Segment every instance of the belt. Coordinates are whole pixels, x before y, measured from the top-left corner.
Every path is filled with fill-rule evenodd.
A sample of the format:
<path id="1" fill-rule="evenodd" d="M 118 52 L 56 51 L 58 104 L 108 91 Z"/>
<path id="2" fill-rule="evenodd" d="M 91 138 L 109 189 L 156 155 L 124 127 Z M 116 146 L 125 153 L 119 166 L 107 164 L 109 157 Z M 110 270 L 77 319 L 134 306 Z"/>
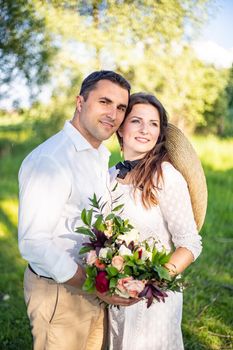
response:
<path id="1" fill-rule="evenodd" d="M 50 277 L 39 275 L 34 271 L 30 265 L 29 263 L 28 266 L 29 270 L 37 276 L 40 277 L 51 280 L 54 280 Z"/>

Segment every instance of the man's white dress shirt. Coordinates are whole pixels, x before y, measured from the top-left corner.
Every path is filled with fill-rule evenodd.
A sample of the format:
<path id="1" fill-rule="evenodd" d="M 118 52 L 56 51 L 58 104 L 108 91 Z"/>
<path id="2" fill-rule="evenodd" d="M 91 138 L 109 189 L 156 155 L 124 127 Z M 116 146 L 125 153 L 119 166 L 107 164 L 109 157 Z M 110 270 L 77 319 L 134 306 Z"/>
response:
<path id="1" fill-rule="evenodd" d="M 109 185 L 108 164 L 110 152 L 102 145 L 97 149 L 93 148 L 70 122 L 66 122 L 63 130 L 56 134 L 40 145 L 27 156 L 21 166 L 19 174 L 19 247 L 22 255 L 39 275 L 50 277 L 60 283 L 64 282 L 71 278 L 77 270 L 78 254 L 81 244 L 86 238 L 79 234 L 75 233 L 75 228 L 82 225 L 80 215 L 83 208 L 88 208 L 90 203 L 88 198 L 93 197 L 94 192 L 98 197 L 106 195 Z"/>

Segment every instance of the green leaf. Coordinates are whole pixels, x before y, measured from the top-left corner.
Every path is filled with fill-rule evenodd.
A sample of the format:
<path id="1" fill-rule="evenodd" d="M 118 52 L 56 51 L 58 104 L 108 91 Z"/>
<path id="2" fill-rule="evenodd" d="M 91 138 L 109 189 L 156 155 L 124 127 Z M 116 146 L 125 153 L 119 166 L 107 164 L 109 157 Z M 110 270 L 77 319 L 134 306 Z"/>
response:
<path id="1" fill-rule="evenodd" d="M 118 183 L 117 181 L 114 187 L 113 187 L 112 191 L 113 193 L 116 189 L 118 185 Z"/>
<path id="2" fill-rule="evenodd" d="M 107 259 L 111 260 L 112 258 L 112 254 L 113 256 L 112 250 L 111 250 L 107 252 Z M 110 247 L 111 247 L 111 246 L 110 245 Z"/>
<path id="3" fill-rule="evenodd" d="M 82 287 L 83 290 L 89 292 L 91 292 L 95 290 L 95 286 L 94 281 L 95 283 L 94 279 L 90 278 L 87 278 L 84 283 Z"/>
<path id="4" fill-rule="evenodd" d="M 168 253 L 164 253 L 163 256 L 160 257 L 159 261 L 161 265 L 163 265 L 168 262 L 169 262 L 170 258 L 172 254 L 173 253 L 166 254 Z"/>
<path id="5" fill-rule="evenodd" d="M 124 268 L 124 274 L 128 275 L 129 276 L 133 275 L 132 274 L 132 270 L 127 264 Z"/>
<path id="6" fill-rule="evenodd" d="M 93 232 L 89 229 L 84 227 L 77 227 L 75 231 L 84 235 L 91 236 L 89 237 L 95 238 L 96 238 L 96 237 Z"/>
<path id="7" fill-rule="evenodd" d="M 101 212 L 102 212 L 107 203 L 106 201 L 105 203 L 103 203 L 100 207 Z"/>
<path id="8" fill-rule="evenodd" d="M 122 226 L 122 222 L 123 222 L 121 218 L 122 217 L 116 216 L 115 215 L 114 221 L 117 226 L 120 227 Z"/>
<path id="9" fill-rule="evenodd" d="M 105 218 L 106 222 L 107 220 L 111 220 L 114 219 L 115 215 L 116 214 L 111 213 Z"/>
<path id="10" fill-rule="evenodd" d="M 87 266 L 86 269 L 86 273 L 89 279 L 89 277 L 95 278 L 97 275 L 97 268 L 94 266 Z"/>
<path id="11" fill-rule="evenodd" d="M 160 279 L 165 279 L 169 281 L 172 279 L 172 278 L 169 273 L 168 270 L 161 266 L 156 266 L 156 270 L 158 274 Z"/>
<path id="12" fill-rule="evenodd" d="M 83 222 L 87 225 L 88 225 L 86 217 L 87 213 L 86 214 L 86 209 L 84 208 L 81 213 L 81 218 Z"/>
<path id="13" fill-rule="evenodd" d="M 79 255 L 85 254 L 86 253 L 93 249 L 92 247 L 82 247 L 79 251 Z"/>
<path id="14" fill-rule="evenodd" d="M 154 248 L 152 254 L 152 264 L 154 265 L 159 264 L 159 251 L 158 253 L 157 249 Z"/>
<path id="15" fill-rule="evenodd" d="M 111 210 L 113 211 L 118 211 L 124 207 L 124 204 L 120 204 L 122 205 L 119 205 L 116 207 Z"/>
<path id="16" fill-rule="evenodd" d="M 116 276 L 118 273 L 118 271 L 115 267 L 111 266 L 109 267 L 107 267 L 106 270 L 109 276 L 112 277 Z"/>
<path id="17" fill-rule="evenodd" d="M 91 210 L 88 210 L 86 217 L 86 219 L 88 226 L 91 226 L 93 211 L 93 209 L 89 209 Z"/>
<path id="18" fill-rule="evenodd" d="M 113 200 L 112 202 L 113 204 L 118 202 L 119 200 L 123 195 L 122 193 L 121 195 L 120 195 Z"/>
<path id="19" fill-rule="evenodd" d="M 87 198 L 90 200 L 92 207 L 99 209 L 100 209 L 99 204 L 99 203 L 101 199 L 101 196 L 98 201 L 96 195 L 94 192 L 93 198 Z"/>
<path id="20" fill-rule="evenodd" d="M 118 282 L 117 278 L 114 277 L 110 279 L 109 287 L 111 288 L 115 288 L 117 284 L 117 280 Z"/>
<path id="21" fill-rule="evenodd" d="M 137 265 L 144 265 L 145 263 L 142 259 L 138 259 L 136 262 Z"/>
<path id="22" fill-rule="evenodd" d="M 100 231 L 104 231 L 106 229 L 106 225 L 104 224 L 103 223 L 103 215 L 101 214 L 99 215 L 98 215 L 97 219 L 93 226 L 98 230 Z"/>

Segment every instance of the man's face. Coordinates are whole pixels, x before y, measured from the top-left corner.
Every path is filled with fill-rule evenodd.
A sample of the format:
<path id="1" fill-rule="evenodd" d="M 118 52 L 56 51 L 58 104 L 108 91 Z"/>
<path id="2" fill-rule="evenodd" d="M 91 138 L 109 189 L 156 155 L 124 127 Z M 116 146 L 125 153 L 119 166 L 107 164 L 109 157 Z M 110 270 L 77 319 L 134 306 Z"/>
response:
<path id="1" fill-rule="evenodd" d="M 77 96 L 77 103 L 78 117 L 75 126 L 93 147 L 97 148 L 103 140 L 107 139 L 118 129 L 124 118 L 126 109 L 128 104 L 128 91 L 118 85 L 107 80 L 100 80 L 96 85 L 95 89 L 89 92 L 88 98 L 85 102 L 83 96 Z"/>

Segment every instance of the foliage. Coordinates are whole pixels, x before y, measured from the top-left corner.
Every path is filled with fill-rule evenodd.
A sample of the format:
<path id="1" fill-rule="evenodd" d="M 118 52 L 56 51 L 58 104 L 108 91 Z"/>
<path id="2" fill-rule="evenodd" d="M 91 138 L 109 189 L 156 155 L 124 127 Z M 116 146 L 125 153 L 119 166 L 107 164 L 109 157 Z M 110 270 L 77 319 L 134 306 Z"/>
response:
<path id="1" fill-rule="evenodd" d="M 171 117 L 171 121 L 185 128 L 194 129 L 197 124 L 205 125 L 204 113 L 214 102 L 221 86 L 218 71 L 212 67 L 206 66 L 196 58 L 185 38 L 185 29 L 188 25 L 194 34 L 207 16 L 212 1 L 199 0 L 195 2 L 195 7 L 189 0 L 140 1 L 112 1 L 90 0 L 88 1 L 52 1 L 38 7 L 38 11 L 46 20 L 47 29 L 53 36 L 59 44 L 59 50 L 54 61 L 52 83 L 54 90 L 55 97 L 66 95 L 67 100 L 63 102 L 65 106 L 71 102 L 71 98 L 77 90 L 83 77 L 91 71 L 98 69 L 113 69 L 124 75 L 132 84 L 133 92 L 142 90 L 154 93 L 162 100 Z M 212 93 L 208 92 L 211 86 Z"/>
<path id="2" fill-rule="evenodd" d="M 52 130 L 58 130 L 65 120 L 71 117 L 74 109 L 75 96 L 78 94 L 82 78 L 94 70 L 103 69 L 113 69 L 124 75 L 131 83 L 133 92 L 146 91 L 153 93 L 162 101 L 170 116 L 170 121 L 178 126 L 191 132 L 195 130 L 220 134 L 233 134 L 232 108 L 229 102 L 231 79 L 228 70 L 218 69 L 212 65 L 206 65 L 195 56 L 190 44 L 215 6 L 215 0 L 196 0 L 195 3 L 189 0 L 135 1 L 130 0 L 112 1 L 114 0 L 62 1 L 53 0 L 43 2 L 36 0 L 29 2 L 17 2 L 13 4 L 10 0 L 5 0 L 1 10 L 4 22 L 0 36 L 3 45 L 0 51 L 5 63 L 1 67 L 5 73 L 1 76 L 8 79 L 21 71 L 34 86 L 49 78 L 47 89 L 52 91 L 48 106 L 34 105 L 28 114 L 33 114 L 38 121 L 38 130 L 44 131 L 44 137 L 48 136 Z M 8 36 L 4 36 L 6 27 L 10 29 Z M 17 69 L 12 69 L 16 62 Z M 7 86 L 3 84 L 2 91 Z"/>
<path id="3" fill-rule="evenodd" d="M 30 86 L 32 96 L 34 88 L 48 80 L 49 72 L 49 66 L 54 50 L 53 42 L 51 41 L 51 37 L 46 27 L 45 18 L 38 13 L 36 9 L 36 3 L 40 3 L 40 1 L 29 1 L 19 0 L 15 1 L 7 0 L 0 0 L 0 17 L 1 21 L 0 32 L 0 57 L 1 63 L 0 70 L 1 88 L 0 97 L 4 97 L 7 93 L 10 87 L 10 83 L 14 81 L 18 75 L 21 77 L 22 81 L 26 81 Z"/>

